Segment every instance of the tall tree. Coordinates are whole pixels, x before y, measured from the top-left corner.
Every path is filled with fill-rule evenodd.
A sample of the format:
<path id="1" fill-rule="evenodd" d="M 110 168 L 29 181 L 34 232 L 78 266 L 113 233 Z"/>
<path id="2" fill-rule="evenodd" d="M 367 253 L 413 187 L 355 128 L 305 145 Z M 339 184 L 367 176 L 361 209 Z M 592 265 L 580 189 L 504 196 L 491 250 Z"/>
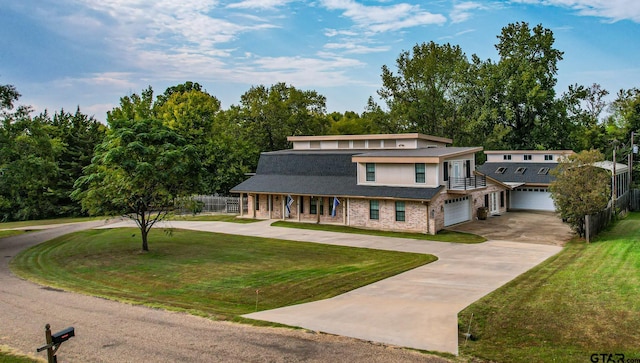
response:
<path id="1" fill-rule="evenodd" d="M 194 146 L 188 144 L 185 138 L 169 128 L 160 120 L 153 117 L 151 97 L 153 93 L 150 87 L 143 92 L 142 97 L 135 95 L 121 98 L 120 107 L 108 112 L 107 120 L 109 129 L 102 143 L 98 145 L 91 165 L 87 167 L 85 175 L 76 181 L 73 197 L 81 202 L 84 209 L 95 215 L 122 215 L 135 221 L 141 231 L 142 251 L 148 251 L 148 233 L 153 226 L 175 208 L 176 202 L 189 196 L 201 186 L 201 170 L 199 158 Z"/>
<path id="2" fill-rule="evenodd" d="M 49 188 L 55 197 L 57 208 L 56 214 L 62 216 L 73 216 L 82 214 L 82 206 L 76 201 L 72 200 L 71 195 L 75 181 L 83 175 L 83 169 L 89 165 L 94 155 L 94 149 L 102 140 L 106 131 L 106 127 L 94 118 L 82 113 L 79 106 L 74 114 L 61 110 L 53 115 L 53 119 L 48 119 L 50 137 L 55 140 L 61 145 L 60 152 L 56 160 L 59 170 L 58 176 Z"/>
<path id="3" fill-rule="evenodd" d="M 278 83 L 268 88 L 262 85 L 253 87 L 241 96 L 240 111 L 239 115 L 242 119 L 242 126 L 247 132 L 247 137 L 255 142 L 261 151 L 271 151 L 288 148 L 287 137 L 293 135 L 317 135 L 326 133 L 329 124 L 326 116 L 326 98 L 315 91 L 303 91 L 282 83 Z"/>
<path id="4" fill-rule="evenodd" d="M 420 132 L 432 135 L 449 137 L 455 139 L 462 130 L 463 121 L 460 117 L 459 112 L 461 93 L 469 67 L 469 62 L 460 47 L 448 44 L 442 45 L 433 42 L 416 44 L 411 51 L 403 51 L 396 61 L 397 74 L 393 73 L 385 64 L 382 68 L 382 81 L 384 86 L 377 92 L 387 104 L 392 117 L 408 131 Z"/>
<path id="5" fill-rule="evenodd" d="M 164 124 L 184 137 L 188 143 L 194 146 L 200 158 L 204 172 L 201 186 L 197 192 L 199 194 L 211 194 L 218 192 L 215 180 L 219 171 L 226 168 L 226 164 L 221 164 L 216 160 L 213 140 L 219 136 L 214 131 L 217 116 L 220 111 L 221 104 L 217 98 L 202 90 L 198 83 L 188 82 L 184 84 L 168 88 L 165 93 L 157 98 L 154 111 Z"/>
<path id="6" fill-rule="evenodd" d="M 560 161 L 557 167 L 549 173 L 556 178 L 549 187 L 557 210 L 560 214 L 580 236 L 584 235 L 585 229 L 584 224 L 586 215 L 594 214 L 604 209 L 607 205 L 611 197 L 610 186 L 611 178 L 607 171 L 594 165 L 598 162 L 604 160 L 604 156 L 597 150 L 585 150 Z"/>
<path id="7" fill-rule="evenodd" d="M 567 112 L 567 116 L 573 126 L 571 135 L 573 150 L 585 150 L 593 148 L 601 150 L 605 150 L 607 145 L 605 124 L 601 120 L 602 113 L 607 106 L 605 98 L 609 93 L 598 84 L 595 83 L 588 87 L 576 84 L 569 86 L 568 91 L 564 93 L 561 98 L 563 106 Z"/>
<path id="8" fill-rule="evenodd" d="M 500 56 L 496 69 L 498 76 L 491 79 L 498 83 L 494 96 L 497 102 L 494 109 L 497 117 L 495 121 L 506 127 L 509 131 L 506 142 L 516 149 L 527 149 L 550 148 L 550 144 L 555 142 L 565 134 L 563 130 L 559 130 L 551 123 L 559 121 L 554 113 L 557 111 L 554 88 L 556 84 L 557 64 L 562 59 L 563 53 L 553 47 L 555 41 L 552 31 L 539 25 L 531 29 L 527 23 L 521 22 L 508 25 L 502 29 L 496 48 Z"/>

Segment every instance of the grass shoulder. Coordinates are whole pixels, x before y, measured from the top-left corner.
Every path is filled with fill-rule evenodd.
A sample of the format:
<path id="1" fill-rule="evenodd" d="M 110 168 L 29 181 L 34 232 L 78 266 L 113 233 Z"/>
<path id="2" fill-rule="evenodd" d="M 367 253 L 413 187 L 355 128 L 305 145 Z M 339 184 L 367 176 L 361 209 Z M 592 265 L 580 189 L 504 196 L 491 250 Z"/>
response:
<path id="1" fill-rule="evenodd" d="M 397 238 L 403 238 L 443 242 L 462 243 L 468 244 L 485 242 L 486 238 L 474 234 L 444 230 L 435 235 L 424 234 L 422 233 L 400 232 L 374 230 L 338 225 L 290 222 L 284 221 L 276 221 L 270 225 L 280 227 L 327 231 L 334 232 L 358 234 Z"/>
<path id="2" fill-rule="evenodd" d="M 45 360 L 25 355 L 20 353 L 9 347 L 0 344 L 0 363 L 37 363 L 44 362 Z"/>
<path id="3" fill-rule="evenodd" d="M 49 286 L 122 301 L 184 311 L 217 319 L 230 320 L 247 313 L 329 298 L 434 261 L 437 257 L 428 255 L 365 249 L 194 231 L 174 230 L 170 236 L 161 230 L 152 230 L 149 237 L 151 252 L 139 253 L 139 230 L 132 228 L 107 230 L 90 230 L 67 235 L 33 247 L 20 253 L 10 264 L 11 269 L 20 276 Z"/>
<path id="4" fill-rule="evenodd" d="M 34 220 L 22 221 L 8 222 L 4 222 L 0 223 L 0 230 L 4 230 L 18 228 L 26 228 L 36 226 L 51 225 L 84 222 L 105 219 L 110 217 L 99 216 L 97 217 L 70 217 L 50 219 Z"/>
<path id="5" fill-rule="evenodd" d="M 594 243 L 588 244 L 576 239 L 567 244 L 561 252 L 482 299 L 471 305 L 459 314 L 460 350 L 462 354 L 499 362 L 544 361 L 572 362 L 577 361 L 589 361 L 593 353 L 623 353 L 629 358 L 640 358 L 640 347 L 637 343 L 640 330 L 640 219 L 640 213 L 632 213 L 626 219 L 618 221 L 613 227 L 600 235 Z M 476 336 L 478 340 L 465 342 L 464 336 L 471 320 L 471 334 Z"/>

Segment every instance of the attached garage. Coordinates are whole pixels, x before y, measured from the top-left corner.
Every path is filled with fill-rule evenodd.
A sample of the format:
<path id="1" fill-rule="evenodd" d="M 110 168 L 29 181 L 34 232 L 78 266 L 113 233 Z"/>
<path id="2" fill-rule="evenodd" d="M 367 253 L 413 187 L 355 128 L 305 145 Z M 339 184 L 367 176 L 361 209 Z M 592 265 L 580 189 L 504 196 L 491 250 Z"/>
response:
<path id="1" fill-rule="evenodd" d="M 470 200 L 468 195 L 463 197 L 446 200 L 444 206 L 444 225 L 447 226 L 471 220 L 471 213 Z"/>
<path id="2" fill-rule="evenodd" d="M 555 207 L 550 193 L 547 188 L 518 188 L 510 191 L 510 208 L 513 209 L 533 210 L 546 211 L 555 211 Z"/>

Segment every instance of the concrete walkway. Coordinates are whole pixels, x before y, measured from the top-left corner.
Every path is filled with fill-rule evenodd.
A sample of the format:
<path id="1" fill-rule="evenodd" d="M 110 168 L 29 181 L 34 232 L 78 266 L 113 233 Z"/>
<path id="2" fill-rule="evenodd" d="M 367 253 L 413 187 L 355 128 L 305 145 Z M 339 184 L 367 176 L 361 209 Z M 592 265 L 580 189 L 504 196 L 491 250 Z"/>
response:
<path id="1" fill-rule="evenodd" d="M 247 224 L 216 222 L 200 222 L 170 221 L 163 226 L 168 227 L 339 245 L 387 250 L 432 254 L 438 257 L 438 261 L 329 299 L 245 315 L 248 318 L 273 322 L 366 340 L 424 350 L 458 353 L 457 313 L 468 305 L 562 250 L 559 246 L 502 241 L 490 241 L 480 244 L 461 244 L 294 229 L 269 226 L 272 220 Z M 132 226 L 131 222 L 121 222 L 107 227 Z"/>

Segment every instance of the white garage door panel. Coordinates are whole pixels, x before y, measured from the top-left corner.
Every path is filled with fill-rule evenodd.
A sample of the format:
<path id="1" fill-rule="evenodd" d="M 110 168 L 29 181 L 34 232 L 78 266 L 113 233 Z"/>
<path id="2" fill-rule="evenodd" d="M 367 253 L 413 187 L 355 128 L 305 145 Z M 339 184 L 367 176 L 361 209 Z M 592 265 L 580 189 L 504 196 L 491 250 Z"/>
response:
<path id="1" fill-rule="evenodd" d="M 468 196 L 455 199 L 445 201 L 444 212 L 445 212 L 444 225 L 447 226 L 471 220 L 470 201 Z"/>
<path id="2" fill-rule="evenodd" d="M 555 207 L 550 193 L 546 189 L 528 188 L 521 189 L 517 189 L 511 192 L 511 208 L 514 209 L 536 210 L 547 211 L 555 211 Z"/>

